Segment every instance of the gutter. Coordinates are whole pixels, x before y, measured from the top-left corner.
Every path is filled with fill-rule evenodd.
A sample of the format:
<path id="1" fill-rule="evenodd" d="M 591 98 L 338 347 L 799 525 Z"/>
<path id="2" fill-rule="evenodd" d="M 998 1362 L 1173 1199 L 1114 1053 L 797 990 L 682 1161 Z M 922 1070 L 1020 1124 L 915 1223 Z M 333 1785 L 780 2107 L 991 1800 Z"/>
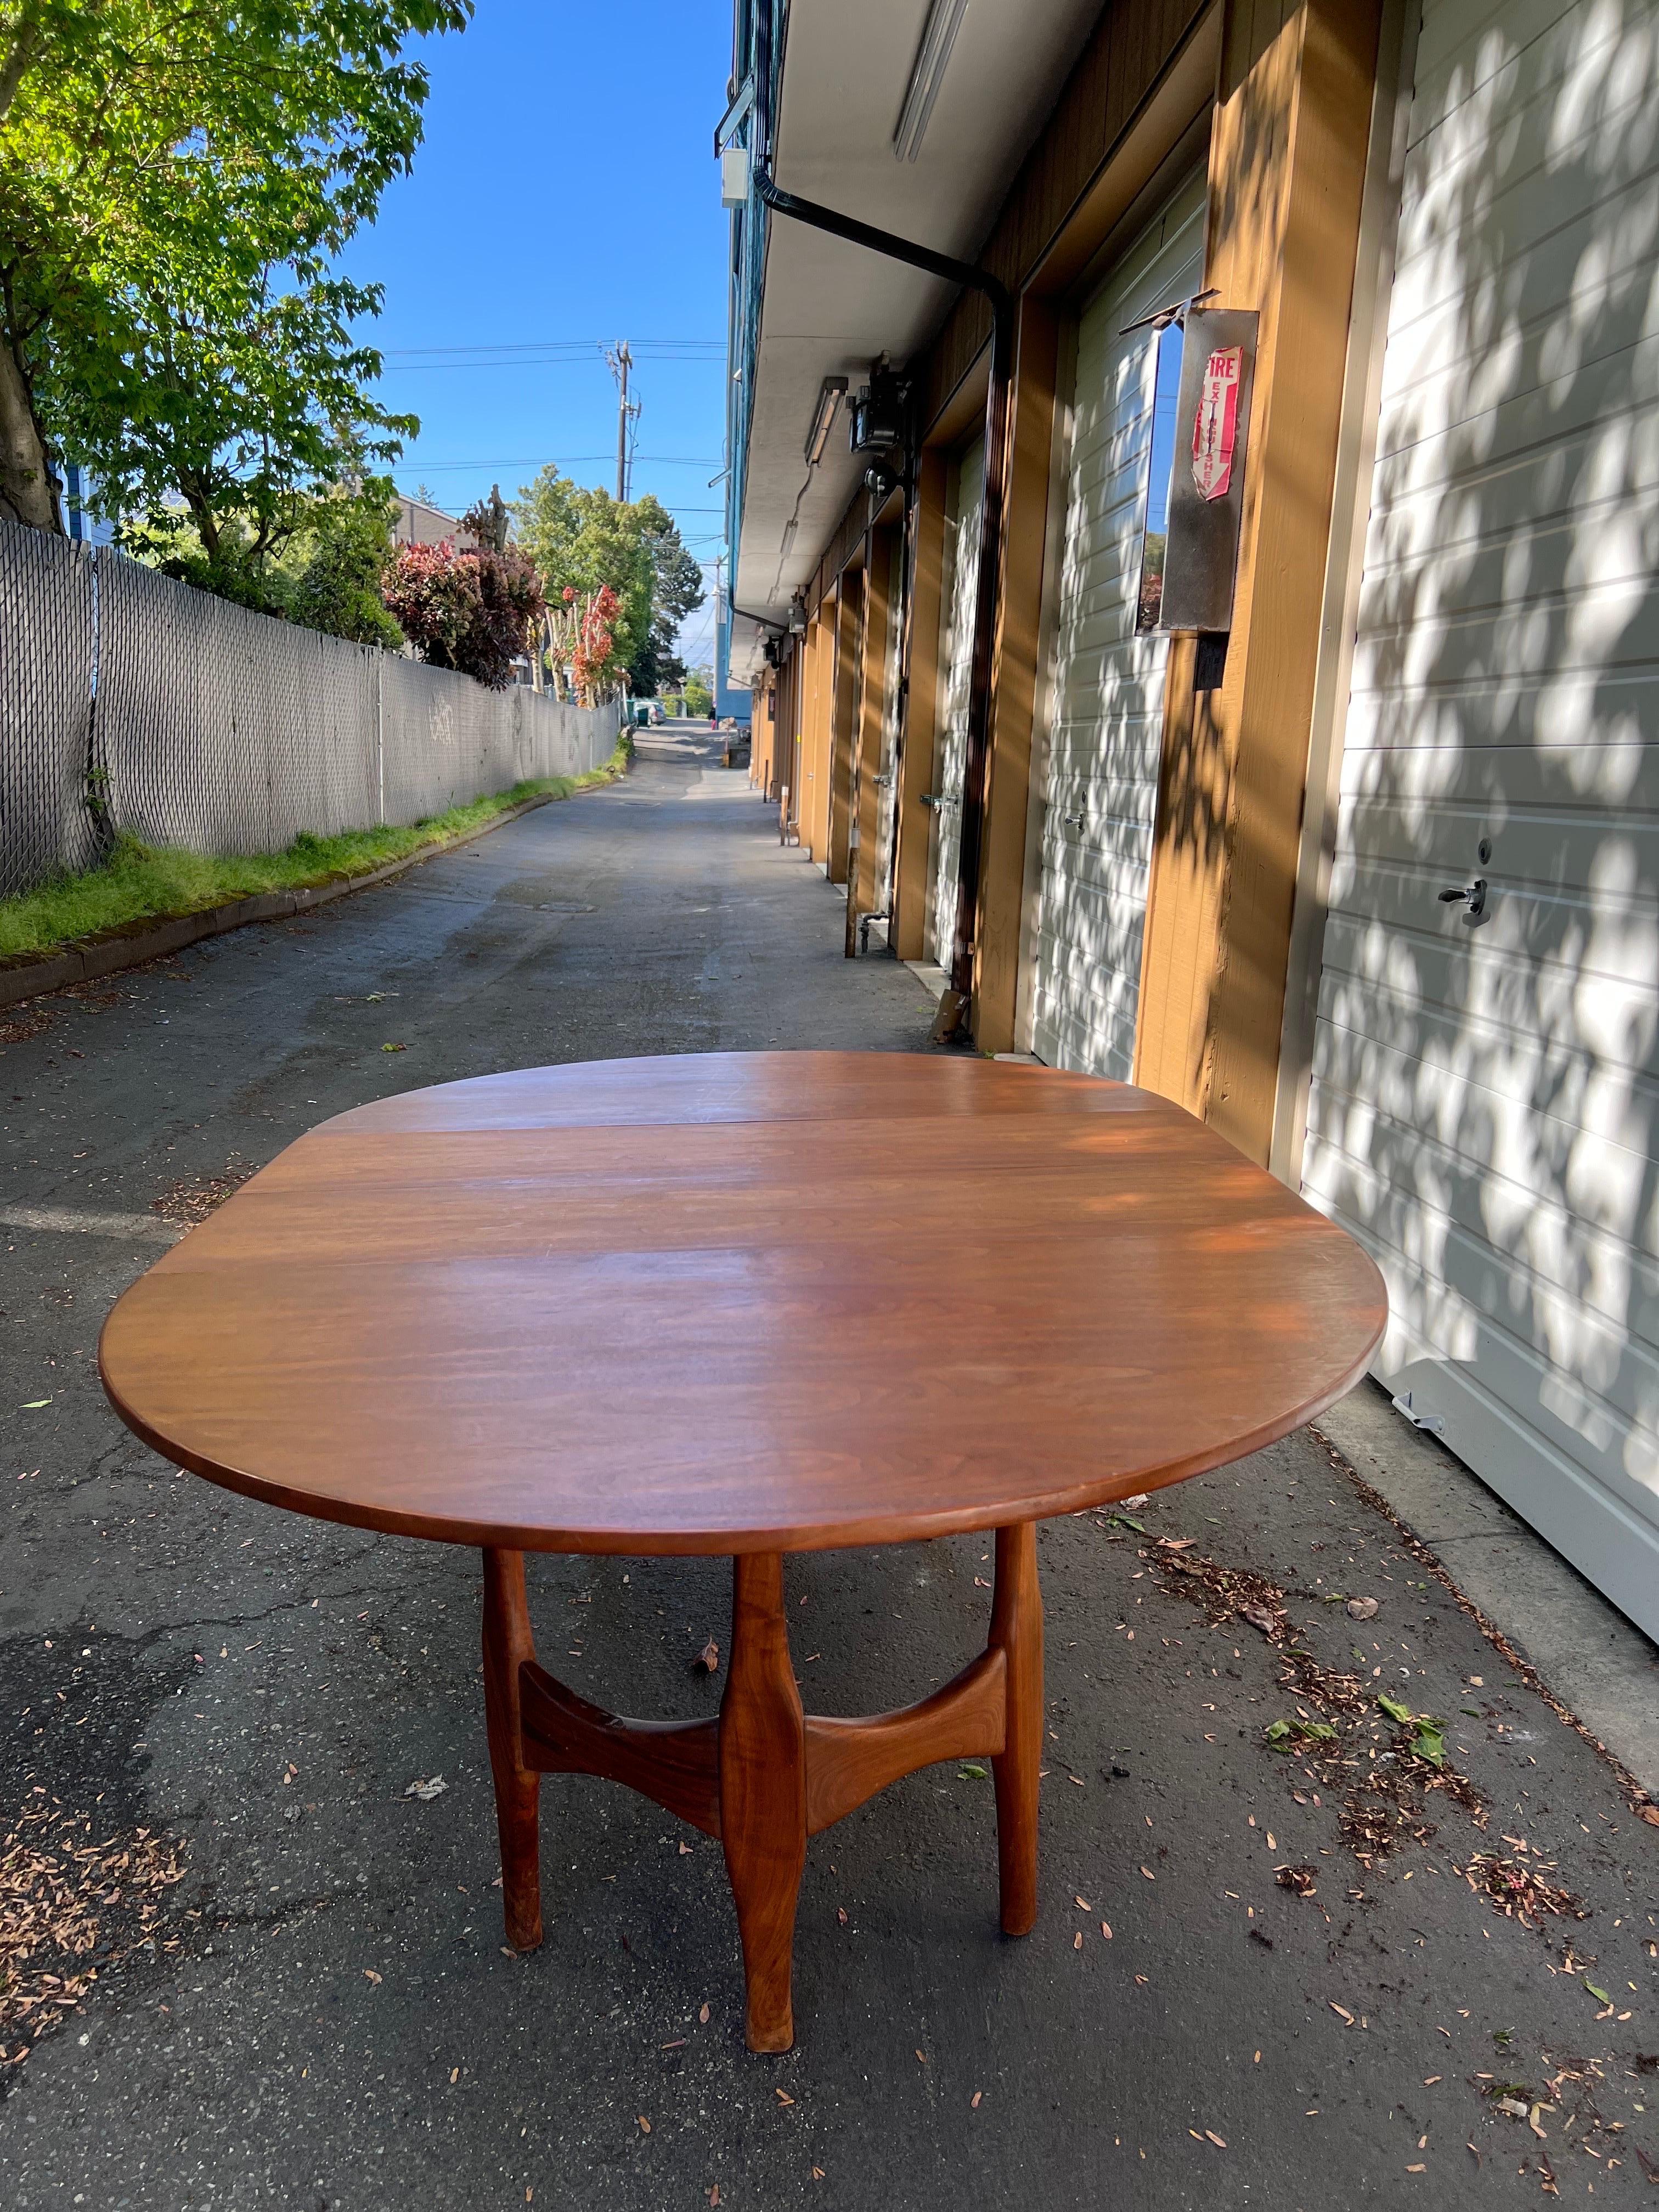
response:
<path id="1" fill-rule="evenodd" d="M 781 189 L 769 173 L 771 66 L 768 16 L 762 9 L 754 78 L 763 94 L 763 111 L 757 117 L 751 179 L 757 198 L 769 210 L 982 295 L 992 307 L 993 334 L 985 426 L 985 469 L 967 724 L 957 903 L 950 974 L 953 1005 L 944 1007 L 935 1037 L 958 1035 L 970 1013 L 984 819 L 995 623 L 1001 582 L 1008 402 L 1015 348 L 1016 303 L 1010 289 L 982 265 L 961 261 Z"/>

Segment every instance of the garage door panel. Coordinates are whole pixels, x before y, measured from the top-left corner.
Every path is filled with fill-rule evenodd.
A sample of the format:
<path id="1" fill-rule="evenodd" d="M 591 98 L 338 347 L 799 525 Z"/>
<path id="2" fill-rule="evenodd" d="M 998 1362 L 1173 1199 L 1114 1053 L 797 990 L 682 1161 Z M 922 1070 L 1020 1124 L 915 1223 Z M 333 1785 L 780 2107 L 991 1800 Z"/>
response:
<path id="1" fill-rule="evenodd" d="M 1618 660 L 1653 659 L 1659 630 L 1659 592 L 1651 582 L 1656 526 L 1659 526 L 1659 485 L 1639 495 L 1632 489 L 1590 512 L 1547 523 L 1486 519 L 1484 536 L 1428 554 L 1404 544 L 1383 556 L 1366 584 L 1359 615 L 1368 638 L 1366 678 L 1371 678 L 1395 626 L 1434 619 L 1437 659 L 1455 680 L 1464 661 L 1518 675 L 1528 666 L 1586 659 L 1605 666 L 1610 653 Z M 1515 640 L 1513 624 L 1529 612 L 1534 619 L 1523 641 Z M 1523 582 L 1528 604 L 1519 609 L 1515 595 Z M 1514 658 L 1494 665 L 1492 652 L 1509 652 Z M 1552 639 L 1547 617 L 1560 634 Z"/>
<path id="2" fill-rule="evenodd" d="M 1441 1317 L 1449 1312 L 1476 1314 L 1528 1374 L 1522 1388 L 1537 1394 L 1536 1370 L 1565 1366 L 1571 1377 L 1560 1401 L 1593 1407 L 1605 1438 L 1618 1431 L 1626 1439 L 1624 1455 L 1659 1472 L 1659 1438 L 1640 1439 L 1640 1425 L 1659 1417 L 1659 1350 L 1633 1326 L 1639 1317 L 1630 1300 L 1615 1319 L 1595 1309 L 1578 1283 L 1565 1290 L 1548 1281 L 1514 1255 L 1498 1254 L 1479 1221 L 1469 1230 L 1443 1206 L 1434 1187 L 1414 1191 L 1410 1203 L 1386 1171 L 1420 1158 L 1407 1143 L 1399 1161 L 1384 1160 L 1382 1175 L 1319 1133 L 1310 1152 L 1310 1178 L 1328 1198 L 1364 1208 L 1372 1243 L 1389 1252 L 1413 1276 L 1417 1326 L 1430 1337 L 1448 1337 Z"/>
<path id="3" fill-rule="evenodd" d="M 1578 958 L 1579 933 L 1563 930 L 1553 945 L 1540 952 L 1491 943 L 1485 931 L 1463 941 L 1391 925 L 1373 908 L 1364 923 L 1348 913 L 1332 915 L 1325 951 L 1325 976 L 1426 1007 L 1543 1037 L 1569 1039 L 1585 1059 L 1643 1075 L 1659 1074 L 1659 993 L 1650 978 L 1601 971 Z M 1614 942 L 1607 957 L 1619 958 L 1625 947 Z"/>
<path id="4" fill-rule="evenodd" d="M 1543 809 L 1492 819 L 1493 809 L 1460 805 L 1389 777 L 1387 756 L 1376 753 L 1376 782 L 1365 792 L 1344 798 L 1338 829 L 1340 851 L 1356 863 L 1395 860 L 1419 869 L 1425 911 L 1437 903 L 1437 891 L 1484 873 L 1492 882 L 1486 927 L 1491 929 L 1508 890 L 1595 887 L 1601 878 L 1608 878 L 1622 902 L 1643 889 L 1651 896 L 1659 882 L 1659 823 L 1634 811 L 1621 819 L 1595 811 Z M 1492 845 L 1491 863 L 1477 862 L 1478 842 L 1484 835 Z"/>
<path id="5" fill-rule="evenodd" d="M 1466 495 L 1442 518 L 1462 537 L 1503 521 L 1501 476 L 1512 464 L 1545 462 L 1553 489 L 1547 502 L 1549 514 L 1571 514 L 1580 498 L 1592 501 L 1625 490 L 1626 457 L 1632 441 L 1646 445 L 1653 435 L 1648 411 L 1659 391 L 1659 338 L 1646 334 L 1578 362 L 1570 375 L 1542 375 L 1537 361 L 1503 370 L 1500 391 L 1483 408 L 1480 385 L 1498 380 L 1491 358 L 1458 385 L 1418 388 L 1390 404 L 1383 416 L 1371 529 L 1397 532 L 1420 518 L 1403 510 L 1396 520 L 1395 503 L 1461 485 Z M 1499 507 L 1491 516 L 1474 496 L 1490 484 L 1498 486 Z M 1411 548 L 1383 541 L 1384 557 L 1396 557 Z M 1434 550 L 1433 541 L 1415 541 L 1424 551 Z M 1549 457 L 1538 452 L 1544 444 L 1557 448 Z"/>
<path id="6" fill-rule="evenodd" d="M 1201 174 L 1190 179 L 1111 275 L 1079 322 L 1055 629 L 1055 660 L 1038 853 L 1039 883 L 1029 989 L 1035 1052 L 1056 1064 L 1126 1079 L 1131 1072 L 1163 721 L 1164 640 L 1135 631 L 1152 438 L 1157 353 L 1152 333 L 1128 328 L 1151 310 L 1198 289 L 1206 190 Z"/>
<path id="7" fill-rule="evenodd" d="M 1499 1143 L 1516 1133 L 1522 1139 L 1485 1162 L 1473 1159 L 1426 1134 L 1419 1122 L 1397 1121 L 1370 1098 L 1340 1093 L 1328 1085 L 1322 1088 L 1320 1111 L 1312 1133 L 1320 1146 L 1340 1158 L 1341 1173 L 1361 1187 L 1367 1219 L 1382 1220 L 1394 1190 L 1389 1171 L 1398 1163 L 1401 1181 L 1415 1193 L 1423 1206 L 1470 1240 L 1490 1242 L 1501 1231 L 1504 1249 L 1558 1296 L 1584 1300 L 1610 1328 L 1627 1327 L 1644 1345 L 1659 1353 L 1659 1258 L 1577 1212 L 1561 1193 L 1539 1191 L 1533 1150 L 1523 1128 L 1498 1124 Z"/>
<path id="8" fill-rule="evenodd" d="M 1375 1370 L 1435 1421 L 1447 1443 L 1652 1634 L 1659 1626 L 1659 3 L 1425 0 L 1385 365 L 1309 1109 L 1304 1188 L 1372 1249 L 1389 1283 L 1393 1317 Z M 1479 873 L 1488 880 L 1488 920 L 1474 931 L 1437 894 Z"/>
<path id="9" fill-rule="evenodd" d="M 1510 1449 L 1517 1459 L 1526 1449 L 1527 1435 L 1572 1462 L 1638 1521 L 1644 1550 L 1651 1551 L 1651 1530 L 1643 1525 L 1659 1510 L 1659 1454 L 1654 1431 L 1659 1419 L 1659 1368 L 1641 1346 L 1587 1321 L 1583 1310 L 1517 1289 L 1514 1308 L 1496 1305 L 1497 1287 L 1465 1259 L 1454 1234 L 1425 1265 L 1400 1250 L 1370 1224 L 1358 1238 L 1377 1262 L 1388 1284 L 1392 1321 L 1380 1358 L 1401 1389 L 1413 1384 L 1400 1365 L 1416 1351 L 1415 1410 L 1437 1419 L 1449 1403 L 1441 1368 L 1466 1370 L 1517 1422 Z M 1310 1196 L 1342 1217 L 1364 1194 L 1316 1145 L 1310 1147 Z M 1587 1532 L 1570 1525 L 1552 1537 L 1570 1556 Z M 1617 1404 L 1591 1380 L 1599 1375 L 1626 1403 Z M 1627 1595 L 1644 1603 L 1639 1586 Z"/>
<path id="10" fill-rule="evenodd" d="M 1409 1097 L 1421 1125 L 1450 1142 L 1473 1091 L 1557 1117 L 1561 1132 L 1557 1148 L 1572 1150 L 1579 1171 L 1579 1201 L 1596 1215 L 1621 1218 L 1623 1234 L 1637 1238 L 1646 1214 L 1627 1161 L 1600 1157 L 1592 1146 L 1621 1148 L 1644 1162 L 1656 1118 L 1650 1024 L 1645 1018 L 1632 1025 L 1624 1053 L 1614 1057 L 1586 1041 L 1587 1024 L 1560 1018 L 1552 1024 L 1541 1007 L 1529 1027 L 1521 1028 L 1464 1004 L 1449 1006 L 1424 998 L 1414 983 L 1413 947 L 1396 934 L 1366 947 L 1368 974 L 1334 969 L 1322 977 L 1315 1076 L 1355 1095 L 1388 1095 L 1393 1112 Z M 1491 1147 L 1489 1121 L 1478 1123 L 1478 1146 Z M 1587 1150 L 1573 1150 L 1575 1137 L 1582 1135 Z M 1387 963 L 1386 982 L 1374 971 Z"/>
<path id="11" fill-rule="evenodd" d="M 935 740 L 931 793 L 942 802 L 930 809 L 929 887 L 924 945 L 926 957 L 948 969 L 953 949 L 960 854 L 961 803 L 966 767 L 967 726 L 983 489 L 983 440 L 966 447 L 951 468 L 939 658 L 944 697 Z"/>

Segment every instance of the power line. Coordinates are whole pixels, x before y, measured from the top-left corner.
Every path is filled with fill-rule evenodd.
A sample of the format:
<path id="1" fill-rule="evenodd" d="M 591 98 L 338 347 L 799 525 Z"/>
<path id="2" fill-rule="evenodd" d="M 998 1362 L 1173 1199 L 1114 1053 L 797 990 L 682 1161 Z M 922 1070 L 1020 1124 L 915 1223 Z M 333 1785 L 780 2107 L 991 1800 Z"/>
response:
<path id="1" fill-rule="evenodd" d="M 433 346 L 383 349 L 384 359 L 410 359 L 446 356 L 502 356 L 540 351 L 560 356 L 603 355 L 607 341 L 596 340 L 540 340 L 489 345 L 479 343 L 453 346 Z M 641 353 L 668 349 L 705 351 L 724 356 L 727 345 L 724 338 L 635 339 L 630 343 Z"/>
<path id="2" fill-rule="evenodd" d="M 550 465 L 568 467 L 582 464 L 614 460 L 614 453 L 602 453 L 568 456 L 507 457 L 465 462 L 438 463 L 416 457 L 405 456 L 405 467 L 428 472 L 539 467 Z M 637 461 L 655 465 L 703 467 L 710 465 L 710 457 L 635 454 Z"/>

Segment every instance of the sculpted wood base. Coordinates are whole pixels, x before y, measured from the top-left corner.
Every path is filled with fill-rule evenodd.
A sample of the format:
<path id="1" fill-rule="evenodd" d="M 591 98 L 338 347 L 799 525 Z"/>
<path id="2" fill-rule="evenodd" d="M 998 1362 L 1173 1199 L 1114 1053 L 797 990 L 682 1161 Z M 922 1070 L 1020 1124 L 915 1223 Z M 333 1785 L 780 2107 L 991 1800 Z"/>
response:
<path id="1" fill-rule="evenodd" d="M 591 1773 L 623 1783 L 722 1843 L 736 1908 L 745 1969 L 747 2043 L 756 2051 L 786 2051 L 793 2041 L 791 1990 L 793 1925 L 807 1840 L 901 1777 L 939 1760 L 982 1755 L 993 1760 L 998 1817 L 1002 1929 L 1017 1936 L 1035 1926 L 1038 1772 L 1042 1711 L 1042 1628 L 1033 1523 L 998 1530 L 994 1595 L 987 1650 L 950 1683 L 914 1707 L 852 1720 L 804 1714 L 790 1657 L 780 1553 L 736 1556 L 731 1647 L 719 1720 L 661 1723 L 621 1719 L 577 1697 L 536 1663 L 527 1612 L 523 1553 L 484 1549 L 483 1656 L 489 1741 L 496 1796 L 507 1938 L 520 1950 L 541 1942 L 538 1787 L 543 1772 Z"/>

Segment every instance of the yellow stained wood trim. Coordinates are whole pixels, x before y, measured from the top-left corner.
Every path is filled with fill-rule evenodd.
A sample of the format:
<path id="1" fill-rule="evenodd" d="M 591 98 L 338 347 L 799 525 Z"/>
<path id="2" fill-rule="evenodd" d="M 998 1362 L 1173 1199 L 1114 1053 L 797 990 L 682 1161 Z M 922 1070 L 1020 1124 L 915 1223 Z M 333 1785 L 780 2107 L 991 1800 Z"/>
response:
<path id="1" fill-rule="evenodd" d="M 1003 587 L 995 641 L 978 930 L 975 951 L 974 1036 L 981 1051 L 1012 1049 L 1022 937 L 1031 752 L 1042 647 L 1042 590 L 1050 484 L 1059 320 L 1053 303 L 1027 295 L 1020 303 L 1015 374 L 1011 398 L 1004 530 Z"/>
<path id="2" fill-rule="evenodd" d="M 898 793 L 892 939 L 898 957 L 915 962 L 922 957 L 927 914 L 930 818 L 921 798 L 930 790 L 940 698 L 940 643 L 948 459 L 942 447 L 927 447 L 921 455 L 915 523 L 914 571 L 907 633 L 907 683 L 897 766 Z"/>
<path id="3" fill-rule="evenodd" d="M 851 837 L 853 790 L 853 763 L 858 708 L 859 641 L 865 594 L 862 568 L 843 572 L 841 583 L 831 698 L 827 853 L 829 880 L 833 884 L 847 883 Z"/>
<path id="4" fill-rule="evenodd" d="M 853 765 L 853 803 L 858 823 L 858 842 L 848 873 L 846 950 L 848 957 L 855 954 L 857 926 L 861 916 L 878 910 L 879 895 L 874 877 L 880 830 L 880 789 L 876 781 L 881 762 L 883 729 L 887 709 L 886 681 L 893 559 L 898 532 L 889 527 L 872 532 L 868 560 L 860 645 L 860 680 L 857 735 Z"/>
<path id="5" fill-rule="evenodd" d="M 1377 49 L 1380 0 L 1229 0 L 1212 153 L 1206 278 L 1223 306 L 1255 307 L 1261 321 L 1233 628 L 1223 688 L 1194 701 L 1181 658 L 1171 667 L 1138 1027 L 1136 1079 L 1200 1113 L 1254 1159 L 1266 1161 L 1270 1148 L 1354 266 Z"/>

